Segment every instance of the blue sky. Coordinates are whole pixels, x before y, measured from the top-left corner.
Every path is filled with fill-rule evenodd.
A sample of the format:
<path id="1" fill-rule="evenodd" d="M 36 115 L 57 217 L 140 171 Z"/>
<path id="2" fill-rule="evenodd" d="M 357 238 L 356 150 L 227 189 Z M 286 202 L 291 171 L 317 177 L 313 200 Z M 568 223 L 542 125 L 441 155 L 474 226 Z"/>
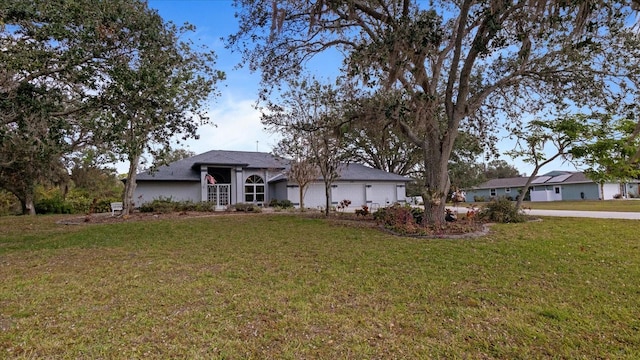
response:
<path id="1" fill-rule="evenodd" d="M 267 132 L 260 122 L 260 114 L 254 107 L 256 101 L 260 74 L 250 72 L 247 68 L 236 69 L 240 56 L 225 49 L 222 38 L 234 33 L 237 29 L 237 21 L 234 15 L 235 11 L 230 0 L 148 0 L 150 8 L 156 9 L 163 18 L 179 25 L 188 22 L 196 26 L 196 32 L 192 36 L 194 40 L 203 44 L 214 50 L 218 56 L 217 69 L 224 71 L 228 77 L 220 86 L 222 96 L 209 105 L 212 122 L 216 125 L 204 125 L 199 130 L 200 140 L 188 140 L 185 145 L 179 146 L 198 153 L 218 149 L 224 150 L 259 151 L 269 152 L 279 139 L 278 135 Z M 572 165 L 563 165 L 559 160 L 541 169 L 542 173 L 554 170 L 576 170 Z M 522 172 L 530 174 L 533 168 L 519 160 L 503 157 L 503 159 L 517 167 Z M 336 58 L 336 65 L 314 69 L 316 74 L 322 76 L 325 71 L 328 77 L 340 63 Z M 505 150 L 510 150 L 514 143 L 504 140 L 498 146 Z M 119 172 L 124 172 L 127 168 L 118 166 Z"/>
<path id="2" fill-rule="evenodd" d="M 234 10 L 229 0 L 149 0 L 149 6 L 157 10 L 165 20 L 170 20 L 178 25 L 188 22 L 196 26 L 196 31 L 192 36 L 193 40 L 201 43 L 214 50 L 218 57 L 216 68 L 225 72 L 228 79 L 221 83 L 219 89 L 222 95 L 209 105 L 211 119 L 214 125 L 203 125 L 199 131 L 200 139 L 188 141 L 186 148 L 197 153 L 215 149 L 253 151 L 257 148 L 261 151 L 270 151 L 272 146 L 278 141 L 278 137 L 263 130 L 259 112 L 254 109 L 259 81 L 259 74 L 252 74 L 246 69 L 234 69 L 241 57 L 225 49 L 221 38 L 233 33 L 237 28 L 237 23 L 234 17 Z"/>

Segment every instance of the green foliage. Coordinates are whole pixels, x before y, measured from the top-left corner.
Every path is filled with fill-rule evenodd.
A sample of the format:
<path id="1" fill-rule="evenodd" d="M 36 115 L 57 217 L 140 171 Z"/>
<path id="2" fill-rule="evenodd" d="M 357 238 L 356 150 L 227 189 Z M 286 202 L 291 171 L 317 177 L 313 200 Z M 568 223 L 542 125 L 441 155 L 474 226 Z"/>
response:
<path id="1" fill-rule="evenodd" d="M 288 199 L 280 200 L 276 199 L 272 199 L 269 203 L 269 207 L 287 209 L 287 208 L 291 208 L 293 207 L 293 203 L 289 200 Z"/>
<path id="2" fill-rule="evenodd" d="M 140 212 L 153 213 L 165 213 L 189 211 L 202 212 L 210 212 L 215 210 L 214 206 L 208 202 L 177 201 L 173 201 L 171 197 L 160 197 L 150 202 L 144 203 L 139 208 Z"/>
<path id="3" fill-rule="evenodd" d="M 0 85 L 0 184 L 19 198 L 26 213 L 33 213 L 35 185 L 66 181 L 67 175 L 61 160 L 83 145 L 104 140 L 91 137 L 97 133 L 92 122 L 107 102 L 100 90 L 107 84 L 113 84 L 115 79 L 106 75 L 109 67 L 121 61 L 126 48 L 133 42 L 134 34 L 145 28 L 144 23 L 151 13 L 144 2 L 133 0 L 104 0 L 46 1 L 14 0 L 2 2 L 0 13 L 0 40 L 2 47 L 0 54 L 0 67 L 3 75 Z"/>
<path id="4" fill-rule="evenodd" d="M 572 150 L 572 155 L 584 165 L 588 167 L 584 172 L 586 176 L 597 183 L 603 183 L 609 181 L 622 181 L 640 178 L 640 164 L 636 155 L 640 148 L 640 139 L 638 135 L 637 120 L 625 118 L 614 119 L 611 115 L 601 115 L 589 126 L 590 136 Z"/>
<path id="5" fill-rule="evenodd" d="M 68 214 L 72 213 L 72 209 L 70 205 L 65 201 L 62 198 L 59 194 L 52 197 L 44 198 L 37 200 L 35 204 L 36 214 Z"/>
<path id="6" fill-rule="evenodd" d="M 485 204 L 479 213 L 479 217 L 484 220 L 492 222 L 505 223 L 516 223 L 525 222 L 527 219 L 526 215 L 521 210 L 517 208 L 515 203 L 505 197 L 498 197 Z"/>
<path id="7" fill-rule="evenodd" d="M 485 197 L 484 196 L 474 195 L 474 202 L 483 202 L 485 201 Z"/>
<path id="8" fill-rule="evenodd" d="M 73 188 L 68 191 L 66 196 L 60 188 L 52 188 L 46 189 L 42 186 L 36 187 L 36 199 L 35 203 L 36 213 L 41 214 L 75 214 L 102 213 L 111 212 L 110 203 L 116 201 L 120 201 L 120 197 L 89 197 L 84 189 Z"/>
<path id="9" fill-rule="evenodd" d="M 5 190 L 0 189 L 0 216 L 2 216 L 20 213 L 20 206 L 19 201 L 15 195 Z"/>
<path id="10" fill-rule="evenodd" d="M 263 210 L 257 205 L 252 203 L 238 203 L 231 206 L 230 205 L 230 209 L 235 209 L 236 211 L 245 212 L 252 212 L 259 213 Z"/>
<path id="11" fill-rule="evenodd" d="M 82 147 L 91 146 L 97 154 L 113 152 L 121 158 L 128 158 L 136 167 L 143 152 L 151 152 L 155 161 L 175 154 L 165 151 L 174 135 L 181 135 L 185 138 L 194 137 L 198 126 L 208 120 L 202 108 L 215 90 L 216 81 L 224 79 L 224 74 L 213 69 L 215 54 L 205 49 L 196 49 L 185 34 L 194 30 L 188 23 L 180 27 L 167 22 L 143 0 L 89 0 L 57 1 L 5 0 L 0 7 L 0 66 L 2 73 L 0 81 L 0 185 L 20 198 L 25 213 L 33 213 L 34 189 L 37 184 L 51 185 L 66 181 L 68 176 L 61 159 L 67 159 Z M 103 197 L 90 192 L 89 196 Z"/>

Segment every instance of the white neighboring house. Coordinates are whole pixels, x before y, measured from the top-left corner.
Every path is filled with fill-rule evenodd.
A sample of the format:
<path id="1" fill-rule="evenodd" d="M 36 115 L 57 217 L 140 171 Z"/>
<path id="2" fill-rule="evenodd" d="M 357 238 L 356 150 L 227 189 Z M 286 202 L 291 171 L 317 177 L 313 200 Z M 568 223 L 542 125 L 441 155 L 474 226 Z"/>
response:
<path id="1" fill-rule="evenodd" d="M 287 159 L 280 158 L 268 153 L 213 150 L 160 167 L 153 174 L 147 171 L 137 175 L 137 184 L 134 194 L 134 200 L 136 208 L 155 199 L 166 198 L 176 201 L 210 202 L 219 209 L 238 203 L 254 203 L 261 206 L 266 205 L 273 199 L 290 201 L 296 206 L 300 206 L 298 185 L 288 179 L 285 174 L 289 164 Z M 343 200 L 351 200 L 351 208 L 357 209 L 364 205 L 372 209 L 406 201 L 406 186 L 410 178 L 372 168 L 359 164 L 346 164 L 339 168 L 340 177 L 333 183 L 331 191 L 331 206 L 336 206 Z M 321 178 L 309 185 L 304 194 L 304 206 L 310 208 L 320 208 L 325 206 L 325 193 L 323 180 Z"/>

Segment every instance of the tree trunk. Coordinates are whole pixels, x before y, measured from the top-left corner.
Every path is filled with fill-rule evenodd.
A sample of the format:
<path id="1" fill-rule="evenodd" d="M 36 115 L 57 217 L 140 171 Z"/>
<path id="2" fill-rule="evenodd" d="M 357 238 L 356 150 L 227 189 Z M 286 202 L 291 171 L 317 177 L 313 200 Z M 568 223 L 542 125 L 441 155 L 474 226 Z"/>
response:
<path id="1" fill-rule="evenodd" d="M 522 190 L 522 192 L 518 197 L 518 199 L 516 203 L 516 211 L 517 211 L 522 208 L 521 207 L 527 192 L 528 192 L 534 179 L 535 179 L 540 168 L 536 166 L 531 174 Z"/>
<path id="2" fill-rule="evenodd" d="M 329 213 L 331 202 L 331 184 L 327 182 L 325 182 L 325 195 L 326 201 L 325 212 L 325 216 L 329 217 Z"/>
<path id="3" fill-rule="evenodd" d="M 304 188 L 303 186 L 299 186 L 299 201 L 300 211 L 302 212 L 306 211 L 304 209 L 304 203 L 303 199 L 304 193 Z"/>
<path id="4" fill-rule="evenodd" d="M 427 143 L 423 146 L 424 152 L 425 171 L 424 175 L 425 181 L 425 185 L 422 194 L 425 212 L 423 222 L 426 225 L 438 225 L 443 223 L 445 217 L 446 199 L 450 184 L 448 174 L 448 154 L 442 152 L 440 146 L 431 146 Z M 439 140 L 436 144 L 440 144 Z"/>
<path id="5" fill-rule="evenodd" d="M 598 200 L 604 200 L 604 181 L 602 181 L 599 183 L 600 187 L 600 199 Z"/>
<path id="6" fill-rule="evenodd" d="M 140 157 L 138 154 L 137 156 L 130 158 L 130 162 L 128 175 L 127 180 L 125 184 L 123 199 L 123 210 L 122 214 L 127 215 L 133 212 L 134 206 L 135 204 L 133 199 L 134 193 L 136 187 L 137 167 Z"/>
<path id="7" fill-rule="evenodd" d="M 23 215 L 36 215 L 34 200 L 34 198 L 33 194 L 25 194 L 24 197 L 19 197 L 22 207 L 22 211 Z"/>

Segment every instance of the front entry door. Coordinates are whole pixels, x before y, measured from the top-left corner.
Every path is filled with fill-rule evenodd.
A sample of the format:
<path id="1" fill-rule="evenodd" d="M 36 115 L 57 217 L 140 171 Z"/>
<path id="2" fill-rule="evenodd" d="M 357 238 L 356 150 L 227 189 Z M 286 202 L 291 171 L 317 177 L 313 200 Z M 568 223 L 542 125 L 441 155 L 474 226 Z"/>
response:
<path id="1" fill-rule="evenodd" d="M 230 184 L 215 184 L 211 185 L 208 185 L 208 201 L 213 203 L 217 209 L 222 209 L 230 204 Z"/>

